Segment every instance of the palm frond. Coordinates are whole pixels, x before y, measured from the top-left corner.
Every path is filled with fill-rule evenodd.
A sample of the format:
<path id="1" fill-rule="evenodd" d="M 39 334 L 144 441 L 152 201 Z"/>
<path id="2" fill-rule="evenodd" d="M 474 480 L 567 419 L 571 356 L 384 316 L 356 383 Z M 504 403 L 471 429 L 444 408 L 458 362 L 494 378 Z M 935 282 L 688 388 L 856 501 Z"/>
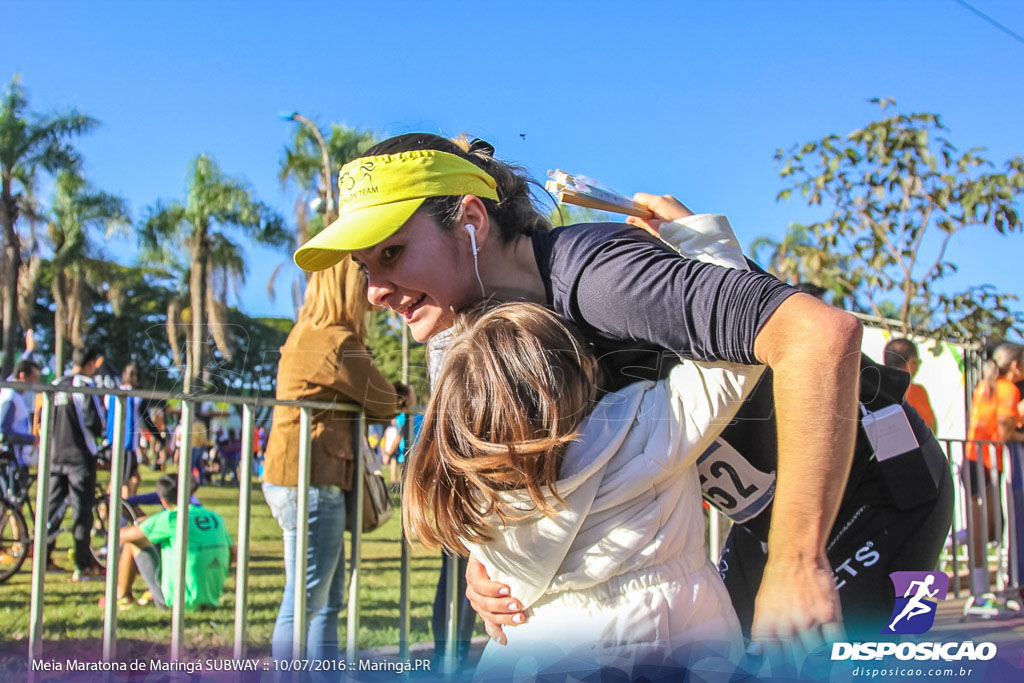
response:
<path id="1" fill-rule="evenodd" d="M 229 277 L 237 278 L 244 282 L 246 275 L 246 267 L 243 250 L 241 246 L 222 233 L 215 233 L 209 236 L 209 264 L 211 272 L 216 269 L 224 270 Z"/>
<path id="2" fill-rule="evenodd" d="M 140 248 L 160 258 L 158 262 L 164 263 L 168 260 L 165 254 L 170 250 L 178 249 L 191 229 L 186 208 L 178 202 L 166 203 L 158 200 L 154 205 L 145 209 L 137 231 Z"/>
<path id="3" fill-rule="evenodd" d="M 269 301 L 273 303 L 276 299 L 275 284 L 276 286 L 276 279 L 281 270 L 289 264 L 286 262 L 281 262 L 273 270 L 267 282 L 267 292 Z"/>
<path id="4" fill-rule="evenodd" d="M 283 218 L 276 211 L 261 203 L 259 209 L 261 220 L 255 231 L 251 234 L 251 238 L 259 244 L 287 249 L 291 251 L 295 238 L 294 233 L 287 228 Z"/>
<path id="5" fill-rule="evenodd" d="M 375 131 L 363 130 L 349 127 L 342 124 L 332 123 L 330 134 L 327 141 L 327 145 L 332 162 L 339 170 L 342 165 L 359 157 L 368 149 L 378 142 L 379 136 Z"/>

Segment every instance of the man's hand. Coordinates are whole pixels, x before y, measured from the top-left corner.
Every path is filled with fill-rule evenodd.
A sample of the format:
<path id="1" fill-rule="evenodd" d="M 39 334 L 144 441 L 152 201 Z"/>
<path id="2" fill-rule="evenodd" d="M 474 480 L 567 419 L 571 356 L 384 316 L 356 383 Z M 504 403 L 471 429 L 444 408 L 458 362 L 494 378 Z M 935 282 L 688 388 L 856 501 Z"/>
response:
<path id="1" fill-rule="evenodd" d="M 473 557 L 469 556 L 466 574 L 467 586 L 466 595 L 474 609 L 484 622 L 486 631 L 491 638 L 502 645 L 507 645 L 507 640 L 502 630 L 502 626 L 512 626 L 525 623 L 527 618 L 520 602 L 511 597 L 509 587 L 503 584 L 491 581 L 483 564 Z"/>
<path id="2" fill-rule="evenodd" d="M 844 639 L 840 604 L 834 582 L 833 574 L 826 557 L 822 555 L 800 565 L 789 560 L 773 561 L 769 558 L 756 600 L 749 652 L 768 656 L 770 665 L 777 666 L 787 664 L 796 666 L 799 671 L 807 657 L 836 641 Z"/>

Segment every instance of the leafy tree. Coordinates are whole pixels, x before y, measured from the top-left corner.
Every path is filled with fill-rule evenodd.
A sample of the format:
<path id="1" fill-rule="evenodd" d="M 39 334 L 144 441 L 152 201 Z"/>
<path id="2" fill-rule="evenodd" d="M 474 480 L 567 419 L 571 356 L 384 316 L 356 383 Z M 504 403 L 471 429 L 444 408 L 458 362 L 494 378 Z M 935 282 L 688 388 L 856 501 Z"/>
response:
<path id="1" fill-rule="evenodd" d="M 116 368 L 121 368 L 132 359 L 139 364 L 144 383 L 143 388 L 168 392 L 181 391 L 184 375 L 165 332 L 166 311 L 169 301 L 177 296 L 178 278 L 173 274 L 150 267 L 126 266 L 108 263 L 109 267 L 117 271 L 111 278 L 118 284 L 119 296 L 102 298 L 91 309 L 91 323 L 85 333 L 85 343 L 100 348 Z M 274 395 L 279 349 L 294 324 L 292 320 L 279 318 L 252 318 L 231 307 L 227 312 L 227 324 L 232 331 L 234 353 L 227 357 L 214 347 L 205 368 L 211 392 L 227 391 L 233 394 Z M 46 356 L 52 353 L 53 299 L 51 281 L 54 269 L 45 261 L 42 268 L 41 285 L 37 292 L 32 327 L 41 332 L 38 351 Z"/>
<path id="2" fill-rule="evenodd" d="M 865 313 L 865 308 L 855 297 L 860 279 L 850 266 L 848 257 L 838 253 L 821 249 L 806 226 L 794 223 L 788 227 L 782 241 L 777 241 L 764 235 L 750 242 L 750 251 L 755 260 L 780 279 L 792 285 L 807 283 L 820 287 L 826 292 L 826 299 L 835 305 Z"/>
<path id="3" fill-rule="evenodd" d="M 981 155 L 983 148 L 972 148 L 962 152 L 944 137 L 945 129 L 936 113 L 895 114 L 868 124 L 844 137 L 833 134 L 774 154 L 787 186 L 777 197 L 786 200 L 797 190 L 810 206 L 829 205 L 832 211 L 825 219 L 807 226 L 821 249 L 848 259 L 857 296 L 877 315 L 884 318 L 883 302 L 889 301 L 895 306 L 900 334 L 911 334 L 915 308 L 925 313 L 916 332 L 965 342 L 1004 336 L 1008 330 L 1022 330 L 1024 315 L 1009 308 L 1016 297 L 983 285 L 950 294 L 940 290 L 939 282 L 958 267 L 946 257 L 951 238 L 966 231 L 993 230 L 1001 234 L 1021 231 L 1019 204 L 1024 188 L 1024 157 L 1018 156 L 1006 162 L 1001 171 Z M 894 103 L 890 100 L 872 100 L 884 110 Z"/>
<path id="4" fill-rule="evenodd" d="M 102 350 L 115 367 L 121 367 L 130 360 L 137 360 L 146 378 L 161 380 L 157 384 L 150 383 L 147 387 L 170 388 L 181 376 L 165 372 L 168 366 L 174 367 L 164 329 L 164 312 L 167 300 L 174 295 L 175 282 L 169 275 L 157 269 L 121 265 L 107 260 L 104 265 L 110 272 L 109 276 L 95 286 L 87 282 L 94 304 L 89 307 L 89 324 L 84 328 L 83 341 Z M 55 308 L 53 280 L 57 271 L 48 259 L 41 260 L 39 284 L 35 292 L 31 327 L 37 331 L 37 352 L 46 357 L 55 354 Z"/>
<path id="5" fill-rule="evenodd" d="M 128 266 L 107 262 L 116 293 L 109 293 L 90 308 L 90 324 L 85 334 L 85 342 L 102 350 L 115 367 L 120 368 L 133 359 L 139 364 L 145 388 L 169 390 L 181 381 L 181 374 L 175 371 L 174 360 L 166 335 L 164 318 L 167 301 L 176 295 L 176 280 L 166 272 L 148 267 Z"/>
<path id="6" fill-rule="evenodd" d="M 225 356 L 216 347 L 212 352 L 210 364 L 216 370 L 210 374 L 212 387 L 216 390 L 235 395 L 267 395 L 273 397 L 275 393 L 277 368 L 280 358 L 280 350 L 294 324 L 290 319 L 269 317 L 250 317 L 232 307 L 228 312 L 228 323 L 239 342 L 236 346 L 238 351 L 230 356 Z"/>
<path id="7" fill-rule="evenodd" d="M 190 165 L 186 203 L 158 203 L 148 209 L 139 231 L 144 258 L 170 266 L 183 276 L 187 272 L 189 299 L 187 322 L 186 391 L 192 390 L 204 369 L 205 348 L 211 335 L 217 348 L 226 358 L 231 356 L 227 330 L 227 293 L 232 283 L 240 281 L 245 276 L 245 262 L 241 246 L 231 238 L 231 232 L 240 232 L 256 243 L 282 247 L 291 245 L 291 238 L 285 230 L 280 216 L 255 199 L 245 182 L 225 175 L 210 157 L 201 154 Z M 169 310 L 168 328 L 171 345 L 175 347 L 179 328 Z"/>
<path id="8" fill-rule="evenodd" d="M 27 210 L 26 196 L 33 186 L 38 173 L 42 170 L 52 174 L 64 169 L 76 169 L 79 165 L 79 156 L 69 143 L 70 139 L 94 128 L 98 124 L 94 119 L 72 110 L 57 114 L 41 115 L 28 112 L 28 101 L 17 76 L 6 87 L 0 107 L 0 227 L 3 249 L 0 259 L 0 291 L 3 301 L 3 363 L 0 371 L 6 377 L 13 368 L 18 325 L 19 278 L 23 276 L 23 243 L 17 229 L 18 218 Z"/>
<path id="9" fill-rule="evenodd" d="M 131 224 L 126 202 L 119 197 L 103 192 L 93 190 L 79 174 L 65 170 L 58 173 L 47 231 L 54 251 L 50 266 L 53 270 L 52 289 L 55 305 L 55 346 L 56 366 L 59 373 L 64 367 L 64 340 L 69 338 L 74 346 L 82 345 L 93 299 L 94 287 L 105 285 L 107 293 L 115 298 L 120 290 L 114 279 L 120 269 L 105 259 L 89 233 L 96 228 L 103 228 L 105 238 L 110 238 L 118 229 Z"/>

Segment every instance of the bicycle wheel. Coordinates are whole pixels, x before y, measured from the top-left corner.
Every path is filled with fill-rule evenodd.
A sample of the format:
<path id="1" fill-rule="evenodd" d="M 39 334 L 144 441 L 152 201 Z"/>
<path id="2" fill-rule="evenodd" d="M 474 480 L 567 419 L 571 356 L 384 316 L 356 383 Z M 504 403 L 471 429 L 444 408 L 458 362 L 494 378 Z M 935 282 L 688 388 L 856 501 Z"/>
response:
<path id="1" fill-rule="evenodd" d="M 4 501 L 0 499 L 0 583 L 6 581 L 19 570 L 28 555 L 28 551 L 32 544 L 24 517 L 20 511 Z"/>
<path id="2" fill-rule="evenodd" d="M 110 529 L 107 512 L 109 501 L 104 497 L 96 500 L 93 506 L 93 526 L 90 536 L 90 550 L 93 560 L 102 567 L 107 567 L 107 540 Z M 121 501 L 121 512 L 118 522 L 114 527 L 115 533 L 123 526 L 134 524 L 139 516 L 139 511 L 125 501 Z"/>

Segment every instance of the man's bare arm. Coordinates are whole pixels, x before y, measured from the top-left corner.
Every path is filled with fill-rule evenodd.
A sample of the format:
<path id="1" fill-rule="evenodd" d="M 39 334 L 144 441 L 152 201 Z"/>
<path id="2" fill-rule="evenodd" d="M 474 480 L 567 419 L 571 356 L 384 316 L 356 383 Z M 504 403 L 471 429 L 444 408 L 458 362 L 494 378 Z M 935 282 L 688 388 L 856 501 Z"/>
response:
<path id="1" fill-rule="evenodd" d="M 804 294 L 793 295 L 780 305 L 755 339 L 755 356 L 773 369 L 778 440 L 778 477 L 769 538 L 768 561 L 756 602 L 752 633 L 753 639 L 800 639 L 811 648 L 822 639 L 835 639 L 841 631 L 841 613 L 832 573 L 825 554 L 825 545 L 840 504 L 850 470 L 856 436 L 861 324 L 852 316 Z"/>

